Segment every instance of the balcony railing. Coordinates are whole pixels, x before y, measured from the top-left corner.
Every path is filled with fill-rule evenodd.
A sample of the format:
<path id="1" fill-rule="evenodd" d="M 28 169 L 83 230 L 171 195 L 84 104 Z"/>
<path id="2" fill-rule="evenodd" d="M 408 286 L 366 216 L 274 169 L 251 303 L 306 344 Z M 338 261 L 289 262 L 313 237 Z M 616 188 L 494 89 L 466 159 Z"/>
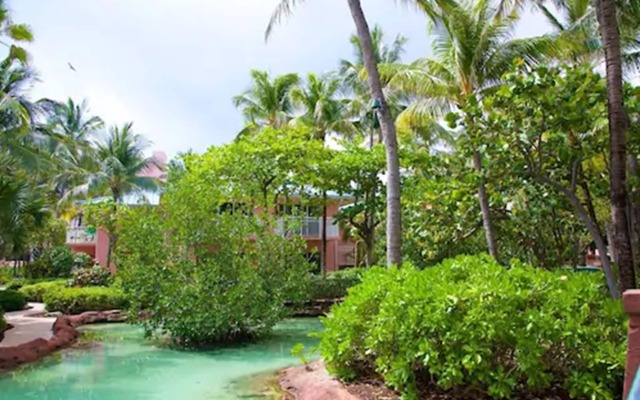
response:
<path id="1" fill-rule="evenodd" d="M 66 242 L 70 244 L 76 244 L 95 243 L 96 235 L 86 232 L 85 228 L 81 227 L 67 229 Z"/>
<path id="2" fill-rule="evenodd" d="M 286 217 L 286 229 L 289 234 L 299 234 L 304 237 L 309 237 L 320 238 L 322 234 L 322 218 L 310 217 Z M 339 226 L 328 217 L 327 233 L 327 237 L 339 237 Z M 276 232 L 280 234 L 284 234 L 285 219 L 279 217 Z"/>

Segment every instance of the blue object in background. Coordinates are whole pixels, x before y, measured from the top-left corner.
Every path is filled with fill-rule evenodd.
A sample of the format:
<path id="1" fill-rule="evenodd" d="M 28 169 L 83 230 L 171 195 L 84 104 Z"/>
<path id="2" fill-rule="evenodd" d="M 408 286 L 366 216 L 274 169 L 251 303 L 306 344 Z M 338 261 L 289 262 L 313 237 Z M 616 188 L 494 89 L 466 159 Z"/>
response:
<path id="1" fill-rule="evenodd" d="M 640 370 L 640 368 L 636 373 L 631 389 L 628 396 L 626 400 L 640 400 L 640 374 L 638 373 Z"/>

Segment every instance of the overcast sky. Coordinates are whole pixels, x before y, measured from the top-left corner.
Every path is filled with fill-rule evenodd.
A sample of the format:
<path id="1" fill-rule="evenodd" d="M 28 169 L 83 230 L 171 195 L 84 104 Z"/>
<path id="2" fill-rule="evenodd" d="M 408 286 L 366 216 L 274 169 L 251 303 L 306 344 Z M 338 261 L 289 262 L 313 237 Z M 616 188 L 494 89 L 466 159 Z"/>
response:
<path id="1" fill-rule="evenodd" d="M 295 15 L 276 29 L 268 44 L 263 41 L 264 29 L 277 0 L 9 0 L 16 22 L 24 22 L 32 27 L 36 40 L 29 48 L 41 81 L 33 89 L 33 98 L 46 97 L 61 100 L 71 97 L 78 101 L 87 98 L 92 112 L 110 124 L 134 121 L 134 128 L 153 142 L 153 149 L 164 151 L 171 157 L 190 148 L 202 153 L 209 145 L 229 142 L 243 126 L 241 115 L 232 105 L 231 98 L 248 88 L 250 69 L 265 69 L 274 74 L 289 72 L 325 72 L 335 69 L 340 59 L 352 57 L 348 38 L 355 30 L 345 0 L 309 0 L 300 6 Z M 400 7 L 392 0 L 361 0 L 370 24 L 382 26 L 390 40 L 399 33 L 409 38 L 404 59 L 410 61 L 429 53 L 426 19 L 414 11 Z M 545 32 L 548 28 L 540 16 L 526 15 L 518 30 L 518 36 L 531 36 Z"/>

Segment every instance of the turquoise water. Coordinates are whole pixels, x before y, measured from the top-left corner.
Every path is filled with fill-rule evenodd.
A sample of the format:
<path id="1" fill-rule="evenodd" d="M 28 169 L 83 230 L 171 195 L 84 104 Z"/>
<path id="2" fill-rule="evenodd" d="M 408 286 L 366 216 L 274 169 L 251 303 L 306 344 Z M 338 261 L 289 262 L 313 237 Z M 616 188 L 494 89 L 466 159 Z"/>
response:
<path id="1" fill-rule="evenodd" d="M 36 399 L 41 400 L 131 400 L 144 399 L 163 400 L 244 399 L 261 398 L 256 393 L 263 391 L 266 380 L 276 369 L 298 364 L 300 360 L 290 355 L 290 349 L 300 341 L 309 347 L 315 345 L 316 340 L 308 337 L 308 333 L 321 329 L 320 321 L 313 319 L 298 319 L 286 321 L 277 326 L 272 337 L 254 343 L 208 351 L 181 351 L 158 347 L 145 340 L 140 329 L 124 324 L 113 324 L 86 326 L 82 330 L 97 333 L 101 345 L 85 350 L 71 350 L 63 352 L 57 360 L 38 365 L 16 372 L 0 376 L 0 400 Z"/>

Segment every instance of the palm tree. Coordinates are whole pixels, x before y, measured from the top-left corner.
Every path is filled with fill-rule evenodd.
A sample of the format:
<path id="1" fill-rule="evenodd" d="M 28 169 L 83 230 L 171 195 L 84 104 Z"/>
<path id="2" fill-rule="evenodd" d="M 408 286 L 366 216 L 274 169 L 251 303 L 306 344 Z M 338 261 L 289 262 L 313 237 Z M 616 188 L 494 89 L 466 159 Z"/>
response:
<path id="1" fill-rule="evenodd" d="M 294 87 L 299 84 L 300 80 L 298 74 L 286 74 L 272 79 L 267 72 L 254 70 L 251 71 L 252 83 L 252 87 L 240 95 L 234 97 L 233 102 L 236 107 L 241 109 L 247 123 L 247 128 L 242 131 L 240 135 L 247 133 L 266 126 L 275 127 L 280 127 L 286 125 L 291 118 L 293 108 L 289 94 Z"/>
<path id="2" fill-rule="evenodd" d="M 342 82 L 339 78 L 329 75 L 320 77 L 310 72 L 304 86 L 294 88 L 291 92 L 291 101 L 304 112 L 291 122 L 303 124 L 312 128 L 313 139 L 321 141 L 325 145 L 328 134 L 335 133 L 349 134 L 353 132 L 354 128 L 346 112 L 346 102 L 339 97 Z M 322 210 L 322 225 L 320 259 L 320 264 L 322 276 L 326 276 L 327 223 L 327 191 L 323 189 L 322 194 L 323 205 Z"/>
<path id="3" fill-rule="evenodd" d="M 359 0 L 347 0 L 351 14 L 355 24 L 358 37 L 362 47 L 363 61 L 367 75 L 367 80 L 379 119 L 385 143 L 387 164 L 387 264 L 392 265 L 400 265 L 402 261 L 401 245 L 402 231 L 400 201 L 401 192 L 400 187 L 400 173 L 395 125 L 383 91 L 383 87 L 378 70 L 371 33 Z M 264 36 L 268 38 L 274 26 L 281 22 L 282 18 L 292 13 L 294 6 L 300 1 L 292 0 L 281 0 L 271 17 Z"/>
<path id="4" fill-rule="evenodd" d="M 473 93 L 480 96 L 500 83 L 502 75 L 510 69 L 514 60 L 519 58 L 530 64 L 535 64 L 550 55 L 553 48 L 553 38 L 547 37 L 520 39 L 511 39 L 518 18 L 517 9 L 505 10 L 504 3 L 500 9 L 490 0 L 439 0 L 434 3 L 419 2 L 421 7 L 430 20 L 434 34 L 433 45 L 435 58 L 418 60 L 410 65 L 385 65 L 381 67 L 384 77 L 390 79 L 389 85 L 415 97 L 417 101 L 408 106 L 397 119 L 399 127 L 410 129 L 430 126 L 455 106 L 464 103 L 467 97 Z M 478 194 L 489 253 L 496 259 L 498 254 L 485 183 L 481 180 L 478 189 Z M 474 169 L 480 174 L 483 169 L 482 154 L 478 150 L 473 157 Z"/>
<path id="5" fill-rule="evenodd" d="M 555 32 L 562 50 L 558 55 L 561 61 L 582 64 L 580 63 L 601 64 L 604 60 L 604 49 L 598 33 L 598 24 L 594 2 L 590 0 L 553 0 L 554 11 L 542 0 L 537 0 L 536 6 L 546 18 L 549 23 L 553 28 Z M 623 67 L 632 68 L 640 68 L 640 9 L 633 7 L 629 1 L 621 1 L 620 6 L 622 11 L 618 14 L 619 18 Z"/>
<path id="6" fill-rule="evenodd" d="M 148 145 L 141 135 L 135 134 L 132 129 L 132 123 L 126 123 L 122 127 L 112 126 L 106 139 L 95 144 L 96 169 L 87 173 L 84 184 L 74 189 L 73 193 L 83 192 L 98 195 L 109 194 L 113 202 L 114 212 L 118 211 L 116 206 L 121 203 L 124 197 L 129 194 L 141 194 L 158 191 L 160 185 L 157 179 L 143 175 L 145 171 L 156 163 L 152 157 L 147 157 L 144 153 Z M 117 244 L 117 237 L 115 232 L 109 232 L 110 243 L 107 260 L 107 265 L 111 265 L 112 248 Z"/>
<path id="7" fill-rule="evenodd" d="M 52 177 L 53 189 L 59 200 L 66 199 L 66 191 L 80 184 L 87 171 L 93 170 L 96 166 L 92 141 L 95 135 L 103 126 L 103 122 L 99 117 L 88 115 L 88 106 L 85 100 L 78 104 L 69 98 L 66 103 L 54 103 L 48 121 L 38 128 L 47 135 L 42 147 L 54 156 L 55 166 Z"/>
<path id="8" fill-rule="evenodd" d="M 629 232 L 629 216 L 627 212 L 628 198 L 626 172 L 626 132 L 628 124 L 628 120 L 624 110 L 622 84 L 622 59 L 616 2 L 612 0 L 596 0 L 596 7 L 602 41 L 604 43 L 607 87 L 609 130 L 610 172 L 610 190 L 613 226 L 613 244 L 616 254 L 615 258 L 619 266 L 621 290 L 623 292 L 636 287 L 636 280 Z"/>

